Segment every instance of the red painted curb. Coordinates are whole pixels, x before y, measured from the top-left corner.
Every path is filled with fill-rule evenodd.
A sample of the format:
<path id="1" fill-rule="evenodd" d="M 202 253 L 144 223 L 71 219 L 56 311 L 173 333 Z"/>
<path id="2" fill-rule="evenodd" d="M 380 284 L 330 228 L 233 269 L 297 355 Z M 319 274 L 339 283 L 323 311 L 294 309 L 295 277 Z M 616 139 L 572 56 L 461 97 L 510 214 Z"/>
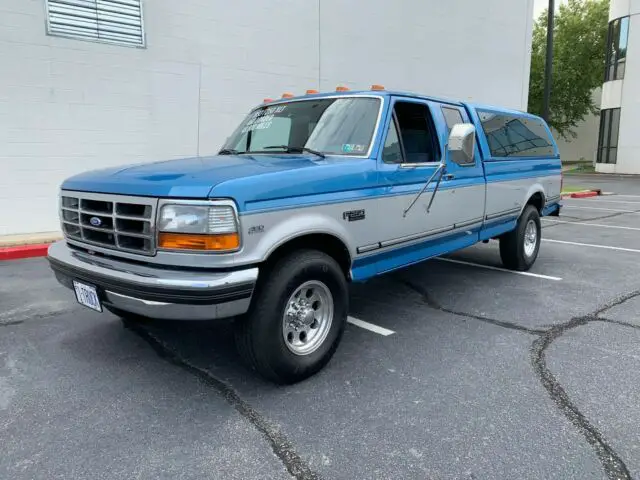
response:
<path id="1" fill-rule="evenodd" d="M 572 194 L 570 198 L 583 198 L 594 197 L 599 195 L 599 191 L 590 191 L 586 192 L 577 192 Z"/>
<path id="2" fill-rule="evenodd" d="M 9 247 L 0 247 L 0 261 L 46 256 L 50 244 L 37 244 L 35 245 L 28 245 Z"/>

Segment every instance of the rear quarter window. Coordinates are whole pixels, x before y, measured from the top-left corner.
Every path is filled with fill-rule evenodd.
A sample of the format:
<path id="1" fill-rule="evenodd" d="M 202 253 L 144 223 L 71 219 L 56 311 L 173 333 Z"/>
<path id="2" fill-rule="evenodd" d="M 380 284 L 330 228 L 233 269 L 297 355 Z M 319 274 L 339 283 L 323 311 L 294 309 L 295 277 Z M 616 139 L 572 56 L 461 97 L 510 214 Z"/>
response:
<path id="1" fill-rule="evenodd" d="M 499 112 L 485 111 L 477 111 L 491 152 L 491 157 L 499 158 L 548 157 L 556 154 L 553 140 L 548 132 L 544 123 L 540 118 L 512 115 Z"/>

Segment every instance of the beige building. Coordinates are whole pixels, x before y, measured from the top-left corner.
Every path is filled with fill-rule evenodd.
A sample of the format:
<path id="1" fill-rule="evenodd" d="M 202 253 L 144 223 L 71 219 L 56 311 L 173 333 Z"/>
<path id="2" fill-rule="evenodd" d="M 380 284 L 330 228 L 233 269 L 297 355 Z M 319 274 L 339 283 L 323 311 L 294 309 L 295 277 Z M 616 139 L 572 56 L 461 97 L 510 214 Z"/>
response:
<path id="1" fill-rule="evenodd" d="M 554 131 L 554 136 L 558 144 L 563 162 L 586 161 L 595 162 L 598 143 L 598 138 L 600 121 L 600 117 L 596 115 L 589 115 L 583 119 L 575 129 L 576 138 L 565 139 Z M 601 102 L 602 90 L 599 88 L 593 91 L 593 100 L 598 108 Z"/>
<path id="2" fill-rule="evenodd" d="M 601 115 L 596 170 L 603 173 L 640 174 L 640 136 L 637 129 L 640 124 L 640 0 L 610 0 L 610 19 L 607 45 L 606 70 L 604 74 L 605 81 L 602 92 Z"/>

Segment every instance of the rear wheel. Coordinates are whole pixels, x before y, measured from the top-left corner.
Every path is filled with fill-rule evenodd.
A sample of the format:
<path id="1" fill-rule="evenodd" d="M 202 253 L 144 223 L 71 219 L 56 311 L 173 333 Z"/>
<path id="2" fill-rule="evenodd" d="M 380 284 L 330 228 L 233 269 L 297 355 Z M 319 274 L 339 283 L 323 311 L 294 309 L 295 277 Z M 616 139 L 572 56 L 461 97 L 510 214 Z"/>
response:
<path id="1" fill-rule="evenodd" d="M 325 253 L 313 250 L 300 250 L 280 260 L 261 282 L 257 289 L 251 310 L 246 316 L 236 321 L 236 341 L 239 352 L 247 364 L 265 378 L 276 383 L 287 384 L 298 382 L 315 374 L 327 364 L 338 347 L 345 327 L 348 309 L 348 290 L 346 278 L 337 262 Z"/>
<path id="2" fill-rule="evenodd" d="M 514 230 L 503 235 L 500 239 L 500 253 L 503 265 L 507 268 L 512 270 L 523 271 L 529 270 L 536 260 L 539 252 L 541 237 L 541 225 L 539 211 L 532 205 L 527 205 L 519 219 Z"/>

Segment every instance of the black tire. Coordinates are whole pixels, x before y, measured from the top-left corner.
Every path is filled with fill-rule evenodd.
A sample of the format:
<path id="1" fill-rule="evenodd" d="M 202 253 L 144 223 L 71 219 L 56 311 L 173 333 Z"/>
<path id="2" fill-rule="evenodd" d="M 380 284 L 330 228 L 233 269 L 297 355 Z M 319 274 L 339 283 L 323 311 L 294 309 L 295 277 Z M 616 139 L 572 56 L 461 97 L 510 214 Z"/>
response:
<path id="1" fill-rule="evenodd" d="M 247 315 L 236 320 L 235 330 L 236 342 L 239 353 L 248 366 L 266 379 L 278 384 L 292 384 L 303 380 L 317 373 L 330 361 L 342 338 L 347 319 L 349 298 L 347 281 L 341 268 L 333 258 L 323 252 L 312 250 L 299 250 L 278 261 L 270 271 L 262 273 L 263 278 L 256 290 L 250 311 Z M 284 315 L 291 297 L 302 285 L 310 281 L 322 282 L 330 291 L 333 301 L 333 316 L 325 337 L 314 351 L 307 354 L 296 354 L 291 351 L 283 332 Z"/>
<path id="2" fill-rule="evenodd" d="M 500 237 L 500 254 L 503 265 L 509 269 L 519 271 L 525 271 L 529 270 L 536 260 L 538 255 L 541 241 L 541 225 L 539 211 L 532 205 L 527 205 L 521 215 L 514 230 L 505 234 Z M 536 239 L 535 247 L 531 253 L 527 254 L 525 247 L 527 225 L 531 222 L 534 224 L 536 229 L 535 235 Z"/>

